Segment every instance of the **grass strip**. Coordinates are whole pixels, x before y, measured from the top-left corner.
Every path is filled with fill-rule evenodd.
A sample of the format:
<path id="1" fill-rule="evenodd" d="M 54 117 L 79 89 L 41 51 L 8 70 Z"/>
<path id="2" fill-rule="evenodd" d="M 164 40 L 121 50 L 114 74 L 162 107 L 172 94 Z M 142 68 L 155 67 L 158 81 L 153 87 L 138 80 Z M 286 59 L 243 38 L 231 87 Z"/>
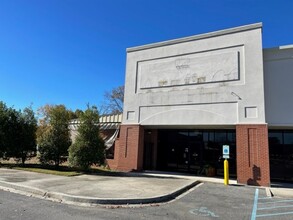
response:
<path id="1" fill-rule="evenodd" d="M 38 168 L 24 167 L 14 166 L 16 167 L 12 167 L 13 169 L 27 171 L 34 172 L 38 173 L 47 174 L 57 175 L 70 177 L 71 176 L 77 176 L 82 174 L 81 172 L 75 171 L 56 170 L 42 168 Z"/>
<path id="2" fill-rule="evenodd" d="M 84 174 L 97 175 L 107 175 L 114 176 L 118 174 L 119 176 L 119 172 L 112 171 L 103 167 L 91 167 L 91 168 L 87 170 L 83 170 L 79 168 L 74 167 L 70 167 L 66 165 L 61 165 L 57 167 L 53 165 L 44 165 L 32 163 L 23 165 L 15 163 L 0 163 L 0 168 L 2 167 L 7 168 L 26 171 L 35 172 L 39 173 L 57 175 L 64 176 L 68 176 L 68 177 L 72 176 L 76 176 Z"/>

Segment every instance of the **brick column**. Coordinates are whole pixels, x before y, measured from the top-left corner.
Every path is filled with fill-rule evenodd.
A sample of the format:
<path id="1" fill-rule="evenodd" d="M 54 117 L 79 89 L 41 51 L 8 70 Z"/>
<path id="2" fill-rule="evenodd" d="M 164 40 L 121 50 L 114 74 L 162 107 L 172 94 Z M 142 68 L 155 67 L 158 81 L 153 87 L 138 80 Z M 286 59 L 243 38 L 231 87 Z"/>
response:
<path id="1" fill-rule="evenodd" d="M 121 125 L 120 129 L 119 146 L 114 150 L 117 150 L 117 154 L 115 154 L 117 162 L 117 170 L 127 171 L 138 170 L 142 170 L 143 166 L 143 148 L 144 130 L 142 126 L 138 125 Z"/>
<path id="2" fill-rule="evenodd" d="M 253 185 L 270 186 L 270 177 L 269 158 L 268 135 L 268 128 L 266 124 L 240 124 L 236 126 L 236 133 L 237 155 L 237 181 L 244 184 Z"/>

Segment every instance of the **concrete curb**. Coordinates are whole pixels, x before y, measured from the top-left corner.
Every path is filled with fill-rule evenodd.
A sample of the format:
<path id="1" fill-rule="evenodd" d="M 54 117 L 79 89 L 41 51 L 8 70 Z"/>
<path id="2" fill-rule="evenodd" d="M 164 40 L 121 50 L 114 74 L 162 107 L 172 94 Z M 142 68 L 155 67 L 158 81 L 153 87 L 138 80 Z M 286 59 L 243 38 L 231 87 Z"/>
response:
<path id="1" fill-rule="evenodd" d="M 171 201 L 183 193 L 187 191 L 202 182 L 199 181 L 195 181 L 177 189 L 172 192 L 167 194 L 154 197 L 144 198 L 97 198 L 91 197 L 75 196 L 62 193 L 52 192 L 47 191 L 32 187 L 25 186 L 13 183 L 8 183 L 4 181 L 0 181 L 0 187 L 10 189 L 17 190 L 21 192 L 41 197 L 46 199 L 50 199 L 74 203 L 92 204 L 111 205 L 126 205 L 144 204 L 159 203 Z"/>
<path id="2" fill-rule="evenodd" d="M 32 194 L 38 196 L 42 196 L 42 197 L 46 195 L 46 191 L 36 188 L 32 187 L 28 187 L 20 185 L 13 183 L 9 183 L 4 181 L 0 181 L 0 188 L 5 188 L 21 191 L 25 193 Z"/>
<path id="3" fill-rule="evenodd" d="M 273 193 L 272 193 L 270 188 L 268 187 L 265 188 L 266 194 L 266 196 L 271 198 L 272 197 L 274 196 Z"/>
<path id="4" fill-rule="evenodd" d="M 293 196 L 293 189 L 283 188 L 271 188 L 273 187 L 269 188 L 270 191 L 273 197 L 287 197 L 292 198 Z"/>

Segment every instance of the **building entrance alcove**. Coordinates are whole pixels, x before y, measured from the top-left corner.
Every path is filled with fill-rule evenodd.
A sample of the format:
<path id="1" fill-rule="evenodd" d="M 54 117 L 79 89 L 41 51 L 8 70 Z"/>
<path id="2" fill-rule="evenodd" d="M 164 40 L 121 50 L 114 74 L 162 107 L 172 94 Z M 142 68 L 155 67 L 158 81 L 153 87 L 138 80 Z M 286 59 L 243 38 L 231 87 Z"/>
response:
<path id="1" fill-rule="evenodd" d="M 191 173 L 197 175 L 206 175 L 207 169 L 210 168 L 214 168 L 214 175 L 223 176 L 223 169 L 222 146 L 225 145 L 230 145 L 230 155 L 229 164 L 230 176 L 236 176 L 236 137 L 235 130 L 205 130 L 191 129 L 187 130 L 169 129 L 158 130 L 157 165 L 157 170 Z"/>

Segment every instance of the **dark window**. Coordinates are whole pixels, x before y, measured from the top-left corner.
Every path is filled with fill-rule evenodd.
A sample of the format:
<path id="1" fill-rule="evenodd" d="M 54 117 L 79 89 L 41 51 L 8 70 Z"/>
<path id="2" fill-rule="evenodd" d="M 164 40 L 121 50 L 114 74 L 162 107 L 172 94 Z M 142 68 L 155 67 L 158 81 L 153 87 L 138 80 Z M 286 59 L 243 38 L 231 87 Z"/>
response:
<path id="1" fill-rule="evenodd" d="M 289 130 L 269 130 L 269 147 L 270 163 L 270 167 L 271 179 L 280 180 L 284 180 L 293 181 L 293 131 Z"/>
<path id="2" fill-rule="evenodd" d="M 106 159 L 114 159 L 115 147 L 115 142 L 111 147 L 106 150 Z"/>

